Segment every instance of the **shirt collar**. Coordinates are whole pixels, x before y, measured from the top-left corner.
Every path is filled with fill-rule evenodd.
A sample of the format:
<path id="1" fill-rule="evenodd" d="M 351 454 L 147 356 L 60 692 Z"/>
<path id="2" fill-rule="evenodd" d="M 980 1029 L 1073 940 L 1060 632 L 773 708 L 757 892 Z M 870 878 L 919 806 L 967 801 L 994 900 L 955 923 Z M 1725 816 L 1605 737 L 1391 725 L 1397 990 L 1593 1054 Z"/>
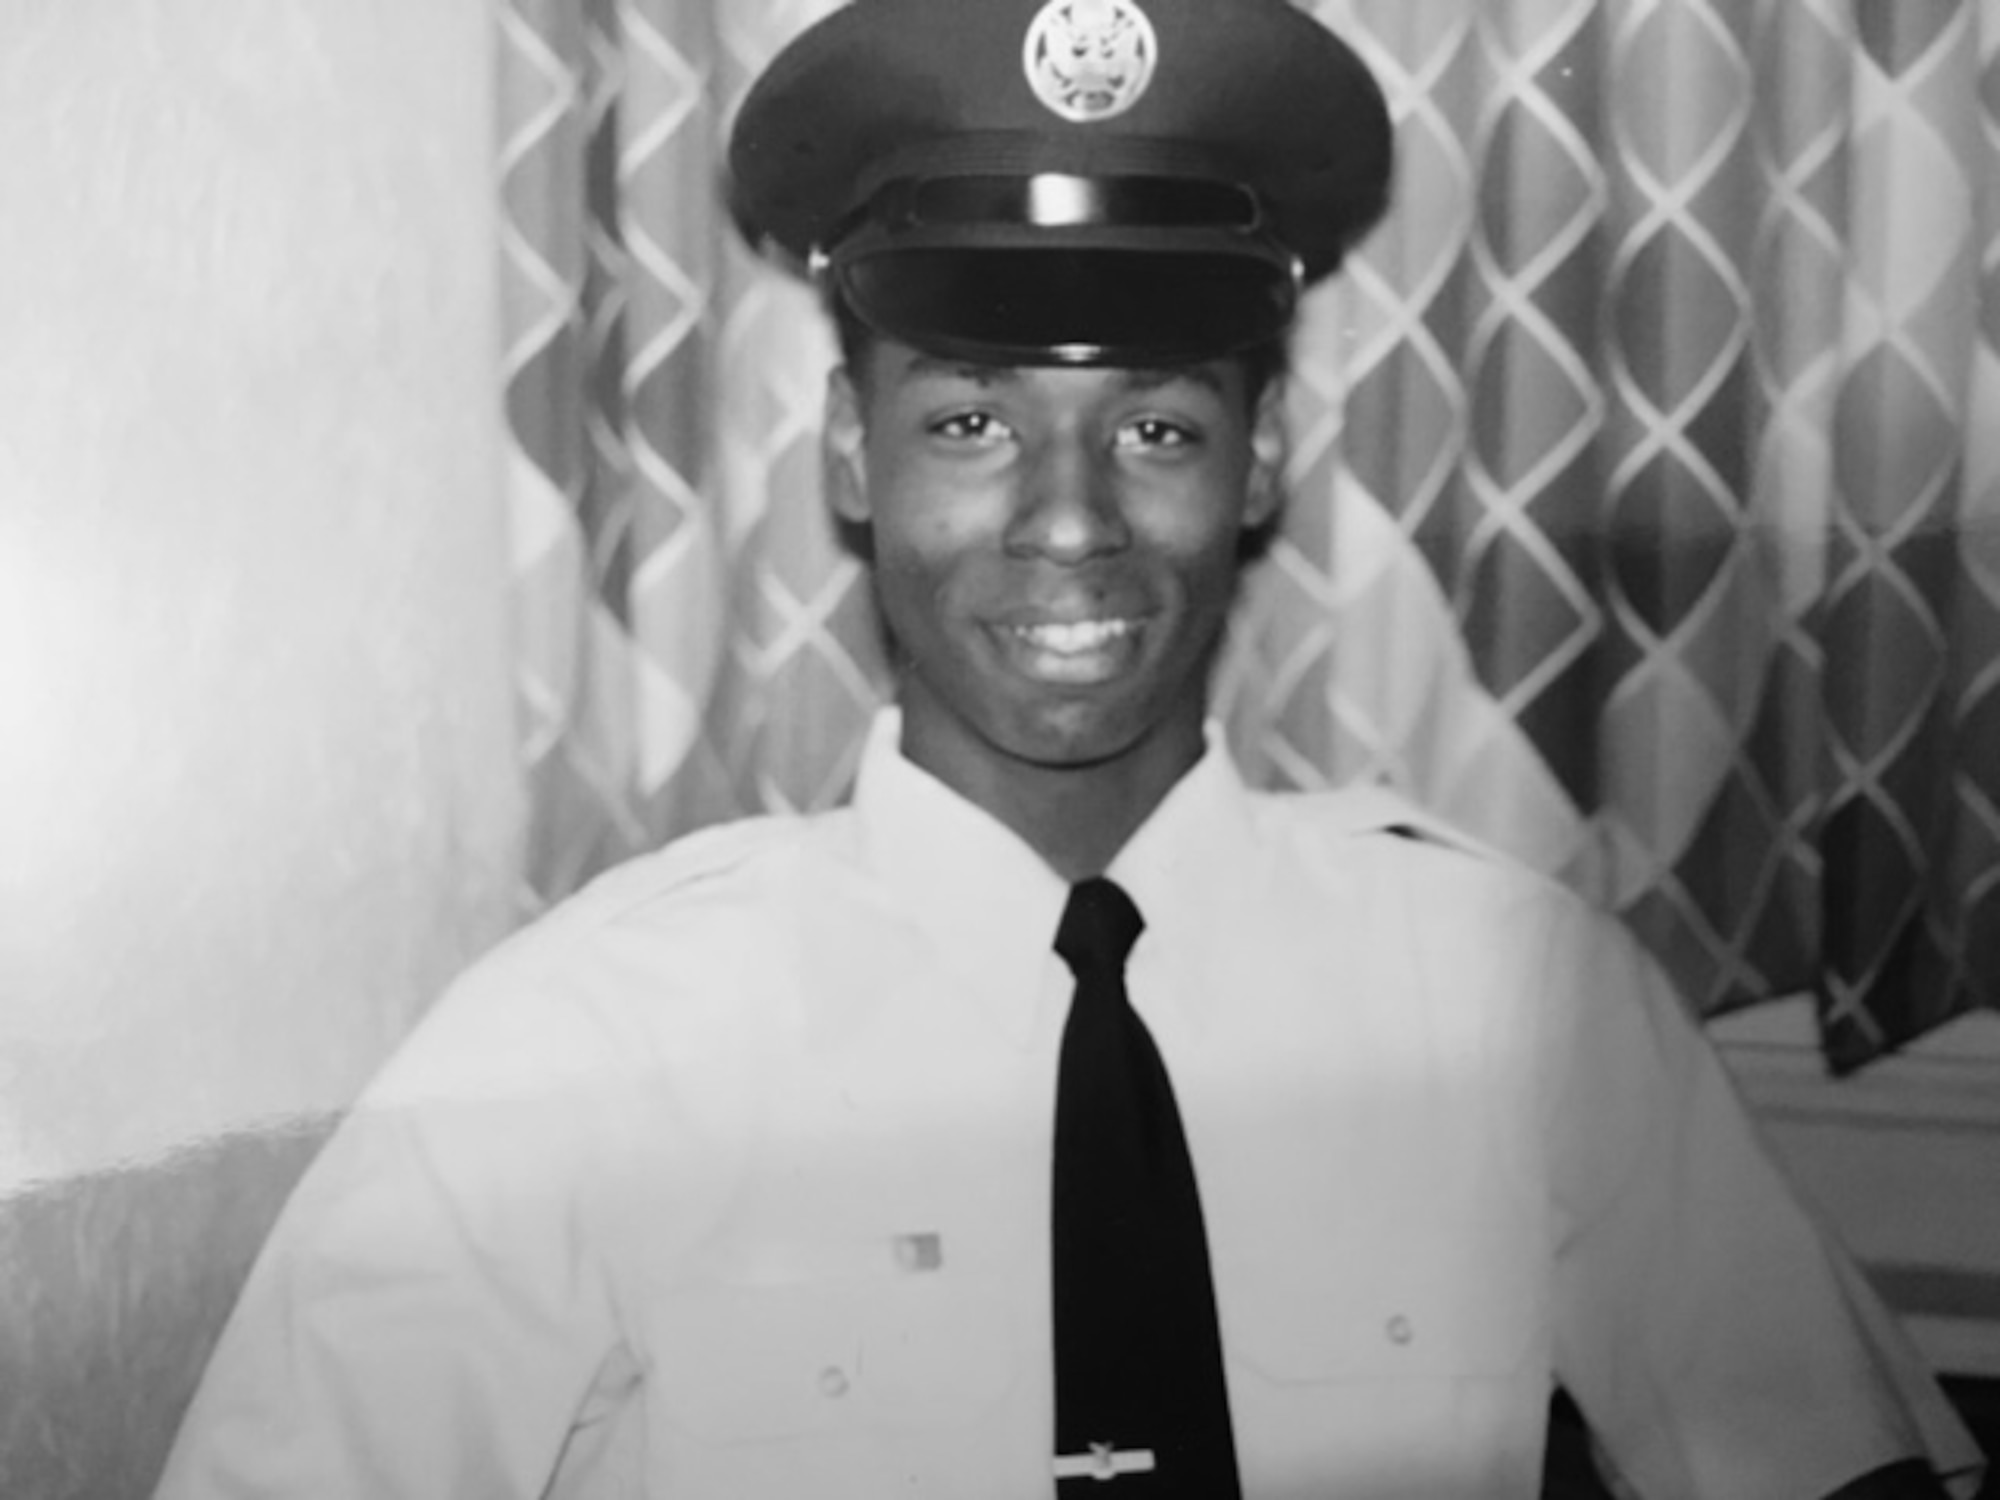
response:
<path id="1" fill-rule="evenodd" d="M 1003 1033 L 1025 1047 L 1061 1020 L 1071 981 L 1051 947 L 1069 888 L 1032 847 L 1002 823 L 900 754 L 901 715 L 894 707 L 881 710 L 871 728 L 853 794 L 866 861 L 889 886 L 892 898 L 938 946 L 940 955 Z M 1147 921 L 1139 949 L 1195 943 L 1214 926 L 1231 881 L 1216 872 L 1242 868 L 1252 837 L 1249 795 L 1213 721 L 1206 727 L 1207 750 L 1115 858 L 1107 874 L 1129 892 Z"/>

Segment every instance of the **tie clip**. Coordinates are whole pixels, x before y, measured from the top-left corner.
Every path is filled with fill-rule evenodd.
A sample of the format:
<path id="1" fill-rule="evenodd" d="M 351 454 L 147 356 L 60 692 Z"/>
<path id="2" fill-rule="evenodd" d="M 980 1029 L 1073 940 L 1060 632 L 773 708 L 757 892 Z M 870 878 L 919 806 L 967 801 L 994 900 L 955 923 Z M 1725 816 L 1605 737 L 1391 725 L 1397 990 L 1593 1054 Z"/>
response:
<path id="1" fill-rule="evenodd" d="M 1053 1463 L 1054 1476 L 1059 1480 L 1086 1477 L 1105 1483 L 1122 1475 L 1152 1472 L 1156 1466 L 1155 1454 L 1149 1449 L 1118 1451 L 1111 1443 L 1092 1443 L 1088 1454 L 1055 1456 Z"/>

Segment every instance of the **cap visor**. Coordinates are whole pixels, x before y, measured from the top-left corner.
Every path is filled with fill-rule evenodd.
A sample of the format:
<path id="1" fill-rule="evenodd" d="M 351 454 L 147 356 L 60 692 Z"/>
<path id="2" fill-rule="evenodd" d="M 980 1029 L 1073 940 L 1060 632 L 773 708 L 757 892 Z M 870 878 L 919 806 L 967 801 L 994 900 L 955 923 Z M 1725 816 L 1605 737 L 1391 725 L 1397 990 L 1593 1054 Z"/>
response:
<path id="1" fill-rule="evenodd" d="M 954 248 L 886 249 L 843 263 L 838 268 L 839 283 L 856 315 L 878 332 L 933 354 L 993 363 L 1147 367 L 1216 358 L 1266 341 L 1284 331 L 1293 309 L 1296 288 L 1289 272 L 1261 257 L 1214 252 L 1139 252 L 1098 249 Z"/>

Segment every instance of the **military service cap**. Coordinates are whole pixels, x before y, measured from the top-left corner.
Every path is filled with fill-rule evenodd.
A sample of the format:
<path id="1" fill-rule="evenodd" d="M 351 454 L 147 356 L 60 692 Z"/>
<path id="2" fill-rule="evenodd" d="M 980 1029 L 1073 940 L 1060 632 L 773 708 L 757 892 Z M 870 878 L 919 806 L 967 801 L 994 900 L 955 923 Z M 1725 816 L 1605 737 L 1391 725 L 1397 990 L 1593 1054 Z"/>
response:
<path id="1" fill-rule="evenodd" d="M 734 212 L 748 237 L 809 267 L 874 330 L 938 355 L 1014 364 L 1158 365 L 1215 356 L 1275 338 L 1290 324 L 1302 286 L 1329 273 L 1386 206 L 1392 147 L 1388 113 L 1376 81 L 1348 45 L 1288 0 L 855 0 L 801 34 L 752 86 L 734 125 L 729 157 Z"/>

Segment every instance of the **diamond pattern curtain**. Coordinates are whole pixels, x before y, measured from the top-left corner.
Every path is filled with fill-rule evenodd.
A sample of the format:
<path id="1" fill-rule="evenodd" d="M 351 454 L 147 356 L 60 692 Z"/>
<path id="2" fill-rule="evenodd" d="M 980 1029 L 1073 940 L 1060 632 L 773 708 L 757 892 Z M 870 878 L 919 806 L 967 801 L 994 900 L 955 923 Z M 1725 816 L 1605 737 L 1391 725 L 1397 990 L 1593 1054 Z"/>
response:
<path id="1" fill-rule="evenodd" d="M 2000 1003 L 2000 0 L 1323 0 L 1313 9 L 1362 48 L 1385 82 L 1399 126 L 1398 207 L 1338 281 L 1314 295 L 1296 353 L 1290 509 L 1284 534 L 1248 590 L 1218 701 L 1245 766 L 1266 785 L 1382 779 L 1623 913 L 1709 1013 L 1808 988 L 1818 994 L 1829 1063 L 1847 1071 L 1970 1007 Z M 750 76 L 832 0 L 506 0 L 501 27 L 507 346 L 523 749 L 536 781 L 533 899 L 555 899 L 607 862 L 724 815 L 838 801 L 886 677 L 864 579 L 820 509 L 815 426 L 832 347 L 807 290 L 752 261 L 718 209 L 715 166 L 731 109 Z"/>

